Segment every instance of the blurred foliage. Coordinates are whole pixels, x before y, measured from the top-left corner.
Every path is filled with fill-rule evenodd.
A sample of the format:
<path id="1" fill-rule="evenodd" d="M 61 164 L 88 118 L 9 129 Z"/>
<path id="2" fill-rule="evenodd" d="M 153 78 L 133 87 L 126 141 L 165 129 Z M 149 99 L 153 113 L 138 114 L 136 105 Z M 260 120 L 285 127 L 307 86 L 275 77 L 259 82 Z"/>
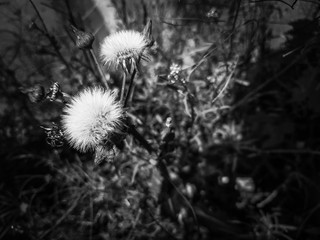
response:
<path id="1" fill-rule="evenodd" d="M 153 35 L 159 50 L 144 66 L 135 81 L 134 92 L 127 114 L 138 130 L 160 154 L 170 174 L 167 178 L 159 165 L 159 156 L 149 153 L 132 137 L 128 135 L 124 148 L 114 153 L 114 162 L 94 166 L 92 153 L 79 154 L 66 145 L 54 149 L 46 143 L 46 134 L 40 127 L 46 128 L 59 121 L 63 106 L 61 102 L 47 101 L 35 104 L 26 89 L 40 83 L 48 92 L 53 82 L 59 82 L 64 92 L 73 95 L 86 86 L 99 85 L 101 81 L 89 54 L 76 48 L 68 24 L 70 20 L 82 30 L 84 25 L 76 9 L 69 9 L 67 2 L 54 5 L 54 1 L 48 1 L 46 7 L 53 8 L 61 22 L 59 32 L 46 30 L 28 1 L 28 10 L 32 17 L 27 18 L 19 4 L 3 4 L 0 11 L 6 12 L 7 22 L 1 30 L 2 39 L 0 68 L 1 72 L 0 107 L 1 122 L 0 137 L 0 239 L 229 239 L 319 239 L 320 235 L 319 122 L 320 118 L 319 97 L 319 3 L 311 3 L 314 13 L 287 24 L 290 28 L 283 33 L 284 43 L 275 49 L 271 47 L 273 16 L 294 10 L 280 1 L 197 1 L 186 0 L 172 1 L 128 1 L 113 1 L 125 27 L 141 31 L 148 18 L 153 20 Z M 118 72 L 106 72 L 112 87 L 120 87 L 121 76 Z M 168 118 L 172 119 L 172 137 L 167 145 L 163 143 Z M 299 0 L 295 7 L 301 6 Z"/>

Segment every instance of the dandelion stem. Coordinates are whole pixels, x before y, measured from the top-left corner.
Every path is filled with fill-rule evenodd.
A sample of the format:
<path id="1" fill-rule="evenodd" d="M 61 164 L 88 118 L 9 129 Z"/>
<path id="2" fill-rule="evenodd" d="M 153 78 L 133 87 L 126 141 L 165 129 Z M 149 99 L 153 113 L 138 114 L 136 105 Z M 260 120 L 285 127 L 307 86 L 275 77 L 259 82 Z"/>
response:
<path id="1" fill-rule="evenodd" d="M 128 90 L 123 106 L 125 108 L 127 106 L 128 100 L 131 94 L 133 82 L 134 79 L 136 74 L 136 70 L 134 67 L 133 73 L 132 73 L 130 81 Z"/>
<path id="2" fill-rule="evenodd" d="M 98 70 L 101 77 L 101 80 L 106 88 L 107 89 L 109 89 L 108 82 L 107 84 L 107 79 L 105 78 L 105 74 L 104 74 L 100 65 L 92 48 L 90 48 L 90 50 L 89 50 L 91 55 L 94 60 L 96 66 Z"/>
<path id="3" fill-rule="evenodd" d="M 123 79 L 122 83 L 121 92 L 120 102 L 122 102 L 124 97 L 125 86 L 126 80 L 126 74 L 124 71 Z"/>

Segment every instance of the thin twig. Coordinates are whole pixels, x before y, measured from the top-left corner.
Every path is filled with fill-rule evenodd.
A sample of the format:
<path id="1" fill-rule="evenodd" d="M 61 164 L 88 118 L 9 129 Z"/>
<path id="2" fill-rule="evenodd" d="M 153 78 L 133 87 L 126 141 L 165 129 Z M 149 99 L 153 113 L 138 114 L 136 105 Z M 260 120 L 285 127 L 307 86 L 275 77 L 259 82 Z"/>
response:
<path id="1" fill-rule="evenodd" d="M 138 210 L 137 216 L 136 216 L 131 228 L 131 229 L 128 235 L 127 240 L 130 240 L 132 237 L 134 232 L 134 228 L 135 229 L 138 222 L 140 218 L 142 211 L 140 207 Z"/>
<path id="2" fill-rule="evenodd" d="M 127 18 L 127 13 L 126 0 L 122 0 L 121 3 L 122 1 L 122 5 L 123 17 L 123 21 L 125 26 L 127 26 L 128 23 Z"/>
<path id="3" fill-rule="evenodd" d="M 75 20 L 73 15 L 69 1 L 70 0 L 65 0 L 65 3 L 67 7 L 68 14 L 70 18 L 70 22 L 74 25 L 76 26 Z"/>
<path id="4" fill-rule="evenodd" d="M 237 19 L 238 21 L 238 17 L 240 10 L 241 4 L 241 0 L 237 0 L 234 2 L 237 2 L 236 10 L 235 15 L 233 21 L 231 32 L 231 33 L 234 32 L 236 25 Z M 230 40 L 229 55 L 231 55 L 233 51 L 233 43 L 234 43 L 233 39 L 234 39 L 232 34 L 230 37 Z"/>
<path id="5" fill-rule="evenodd" d="M 166 179 L 175 190 L 178 194 L 183 200 L 191 211 L 193 219 L 197 227 L 197 231 L 200 232 L 200 228 L 199 226 L 198 219 L 192 206 L 188 199 L 184 196 L 175 184 L 171 181 L 169 173 L 167 167 L 163 161 L 165 156 L 164 157 L 160 156 L 163 155 L 160 153 L 158 158 L 157 160 L 160 171 L 165 179 Z"/>
<path id="6" fill-rule="evenodd" d="M 296 63 L 300 60 L 301 56 L 301 55 L 297 57 L 293 60 L 293 61 L 280 71 L 270 78 L 265 81 L 254 89 L 252 90 L 245 96 L 233 106 L 231 108 L 229 112 L 233 111 L 247 101 L 250 97 L 255 95 L 256 94 L 269 84 L 275 80 L 279 78 L 279 76 L 280 76 L 293 66 Z"/>
<path id="7" fill-rule="evenodd" d="M 308 150 L 309 149 L 304 150 L 294 149 L 275 149 L 273 150 L 269 150 L 263 151 L 263 153 L 270 154 L 305 154 L 316 155 L 320 155 L 320 151 Z"/>
<path id="8" fill-rule="evenodd" d="M 29 0 L 29 1 L 33 7 L 37 15 L 43 26 L 44 30 L 44 33 L 38 26 L 38 30 L 39 30 L 47 37 L 57 54 L 59 58 L 64 64 L 67 68 L 70 73 L 70 67 L 68 63 L 62 55 L 57 44 L 57 42 L 55 38 L 50 34 L 43 19 L 40 14 L 36 6 L 32 0 Z"/>
<path id="9" fill-rule="evenodd" d="M 314 208 L 310 210 L 308 214 L 304 219 L 299 227 L 298 231 L 297 232 L 296 239 L 301 239 L 299 238 L 303 229 L 303 228 L 307 222 L 313 215 L 314 213 L 320 209 L 320 204 L 317 204 Z"/>
<path id="10" fill-rule="evenodd" d="M 212 43 L 211 45 L 202 56 L 200 60 L 195 64 L 187 68 L 191 68 L 190 72 L 187 77 L 186 81 L 189 82 L 190 82 L 191 76 L 195 71 L 202 63 L 206 61 L 206 59 L 219 47 L 216 47 L 216 43 Z M 258 22 L 255 20 L 249 20 L 241 24 L 237 27 L 235 28 L 239 28 L 244 26 L 248 24 L 249 23 L 253 23 Z M 222 42 L 225 42 L 229 40 L 235 32 L 236 31 L 232 31 L 228 36 L 224 38 Z"/>
<path id="11" fill-rule="evenodd" d="M 94 214 L 93 209 L 93 197 L 91 192 L 90 197 L 90 221 L 91 221 L 89 233 L 89 240 L 92 240 L 93 232 L 94 219 L 93 214 Z"/>
<path id="12" fill-rule="evenodd" d="M 291 4 L 290 4 L 287 2 L 283 0 L 251 0 L 250 2 L 254 3 L 265 2 L 280 2 L 288 6 L 292 9 L 294 9 L 294 7 L 298 0 L 296 0 Z"/>
<path id="13" fill-rule="evenodd" d="M 133 73 L 132 73 L 130 81 L 129 86 L 126 97 L 124 101 L 123 107 L 125 108 L 127 106 L 128 100 L 131 94 L 133 82 L 134 79 L 136 74 L 136 68 L 134 68 Z"/>
<path id="14" fill-rule="evenodd" d="M 10 83 L 14 85 L 16 89 L 19 89 L 21 87 L 21 83 L 18 80 L 16 76 L 15 71 L 9 69 L 5 63 L 1 55 L 0 58 L 0 75 L 6 77 L 4 78 L 10 80 Z M 21 105 L 21 107 L 30 118 L 34 125 L 40 125 L 40 123 L 39 121 L 35 116 L 30 109 L 30 108 L 26 101 L 19 101 L 18 103 L 22 104 Z M 3 93 L 7 95 L 8 94 L 9 94 L 8 91 L 3 91 Z M 8 95 L 8 99 L 9 99 L 9 95 Z"/>
<path id="15" fill-rule="evenodd" d="M 295 0 L 292 4 L 291 6 L 293 10 L 294 8 L 294 7 L 298 0 Z"/>
<path id="16" fill-rule="evenodd" d="M 91 55 L 94 60 L 96 66 L 98 70 L 101 77 L 101 79 L 103 83 L 107 90 L 108 88 L 109 90 L 108 82 L 107 84 L 107 79 L 105 78 L 105 74 L 104 74 L 100 65 L 92 48 L 89 50 Z"/>
<path id="17" fill-rule="evenodd" d="M 94 69 L 94 65 L 95 65 L 90 58 L 87 51 L 82 51 L 86 62 L 88 63 L 88 68 L 95 77 L 96 78 L 98 79 L 99 77 Z M 75 19 L 73 15 L 69 0 L 65 0 L 65 3 L 67 7 L 69 19 L 72 25 L 74 25 L 78 30 L 78 27 L 75 21 Z M 73 37 L 70 35 L 70 31 L 66 31 L 71 39 L 73 40 Z M 82 22 L 79 24 L 83 26 L 83 23 Z"/>
<path id="18" fill-rule="evenodd" d="M 238 0 L 238 3 L 235 16 L 234 17 L 232 28 L 232 31 L 236 30 L 235 29 L 236 24 L 238 17 L 240 9 L 241 4 L 241 0 Z"/>
<path id="19" fill-rule="evenodd" d="M 58 219 L 54 225 L 43 234 L 39 237 L 39 239 L 43 239 L 44 238 L 53 230 L 59 225 L 60 225 L 67 216 L 75 209 L 78 204 L 78 203 L 82 196 L 80 195 L 74 202 L 70 208 Z"/>
<path id="20" fill-rule="evenodd" d="M 268 204 L 274 200 L 278 195 L 279 191 L 277 188 L 276 190 L 275 190 L 272 192 L 263 200 L 256 205 L 259 208 L 263 208 Z"/>
<path id="21" fill-rule="evenodd" d="M 226 83 L 223 88 L 218 94 L 212 101 L 213 104 L 221 95 L 225 90 L 229 84 L 230 81 L 236 68 L 236 66 L 235 66 L 231 73 L 230 73 L 226 82 Z M 236 64 L 237 66 L 237 63 Z"/>
<path id="22" fill-rule="evenodd" d="M 176 238 L 162 225 L 154 216 L 151 211 L 147 208 L 147 211 L 150 217 L 156 222 L 159 227 L 160 225 L 160 229 L 161 227 L 165 233 L 166 232 L 169 237 L 174 240 L 177 240 L 177 238 Z"/>
<path id="23" fill-rule="evenodd" d="M 40 14 L 40 13 L 37 8 L 33 1 L 31 0 L 29 0 L 29 1 L 33 7 L 37 15 L 43 26 L 43 29 L 44 27 L 46 33 L 49 33 L 48 28 L 47 30 L 46 24 L 45 24 L 43 19 Z"/>
<path id="24" fill-rule="evenodd" d="M 139 141 L 139 142 L 149 153 L 150 154 L 151 154 L 156 151 L 155 150 L 143 136 L 136 130 L 135 126 L 133 126 L 133 125 L 129 123 L 128 125 L 129 125 L 128 133 L 132 135 L 135 139 Z"/>

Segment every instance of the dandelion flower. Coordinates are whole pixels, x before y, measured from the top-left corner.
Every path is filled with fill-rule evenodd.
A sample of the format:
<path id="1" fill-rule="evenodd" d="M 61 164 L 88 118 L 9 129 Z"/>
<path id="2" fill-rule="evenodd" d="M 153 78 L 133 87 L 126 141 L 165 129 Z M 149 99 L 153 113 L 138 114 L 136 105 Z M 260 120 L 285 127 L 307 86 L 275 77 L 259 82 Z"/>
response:
<path id="1" fill-rule="evenodd" d="M 138 64 L 140 59 L 148 59 L 148 52 L 149 40 L 142 34 L 136 31 L 129 30 L 129 31 L 124 30 L 109 36 L 105 38 L 101 45 L 100 53 L 102 60 L 105 64 L 109 66 L 114 67 L 122 66 L 125 70 L 129 72 L 133 67 L 138 68 Z"/>
<path id="2" fill-rule="evenodd" d="M 100 88 L 93 88 L 91 89 L 87 89 L 81 92 L 71 100 L 70 104 L 65 107 L 62 119 L 62 123 L 65 136 L 69 143 L 75 148 L 83 152 L 91 149 L 95 149 L 99 146 L 104 145 L 109 142 L 112 136 L 123 129 L 123 110 L 120 103 L 116 101 L 116 94 L 114 92 Z"/>

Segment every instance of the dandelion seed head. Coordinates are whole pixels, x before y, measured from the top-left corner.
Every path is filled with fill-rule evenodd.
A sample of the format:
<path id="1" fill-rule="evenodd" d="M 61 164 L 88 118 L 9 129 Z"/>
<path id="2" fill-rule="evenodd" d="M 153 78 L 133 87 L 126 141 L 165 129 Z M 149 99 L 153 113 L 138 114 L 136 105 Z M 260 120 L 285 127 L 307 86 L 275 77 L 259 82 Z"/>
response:
<path id="1" fill-rule="evenodd" d="M 123 110 L 120 103 L 116 101 L 116 94 L 114 92 L 100 88 L 88 88 L 80 93 L 71 100 L 71 103 L 66 106 L 62 119 L 62 123 L 65 136 L 68 141 L 72 146 L 80 151 L 84 152 L 91 149 L 95 149 L 99 145 L 103 144 L 109 140 L 109 139 L 115 131 L 119 131 L 122 127 Z"/>
<path id="2" fill-rule="evenodd" d="M 127 31 L 128 30 L 124 30 L 108 36 L 107 36 L 101 44 L 100 53 L 102 60 L 105 64 L 112 67 L 116 67 L 121 66 L 130 70 L 132 64 L 135 68 L 138 63 L 140 59 L 148 59 L 148 39 L 145 38 L 144 35 L 136 31 L 131 30 Z"/>

